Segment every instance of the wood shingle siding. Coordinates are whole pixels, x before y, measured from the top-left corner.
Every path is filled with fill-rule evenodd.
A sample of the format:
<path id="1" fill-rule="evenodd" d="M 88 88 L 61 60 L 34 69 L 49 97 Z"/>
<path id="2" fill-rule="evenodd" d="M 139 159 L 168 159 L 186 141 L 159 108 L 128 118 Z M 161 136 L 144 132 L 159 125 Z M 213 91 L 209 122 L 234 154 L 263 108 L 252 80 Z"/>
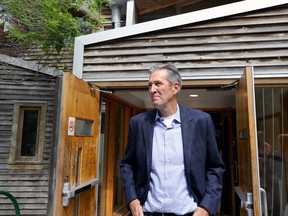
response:
<path id="1" fill-rule="evenodd" d="M 147 69 L 155 63 L 162 62 L 174 62 L 178 67 L 184 79 L 194 78 L 214 78 L 218 76 L 224 77 L 238 76 L 242 73 L 245 66 L 254 66 L 255 72 L 255 77 L 264 76 L 271 73 L 280 74 L 287 73 L 288 69 L 288 5 L 284 5 L 276 7 L 218 19 L 152 32 L 89 45 L 85 46 L 84 54 L 83 73 L 83 79 L 90 81 L 117 81 L 134 80 L 145 80 L 147 77 Z"/>
<path id="2" fill-rule="evenodd" d="M 51 151 L 54 145 L 53 140 L 55 117 L 55 103 L 56 83 L 57 77 L 5 63 L 0 61 L 0 148 L 0 190 L 8 191 L 15 197 L 19 205 L 21 215 L 47 215 L 49 186 L 51 164 Z M 11 169 L 8 163 L 10 150 L 12 131 L 13 111 L 14 103 L 19 101 L 32 102 L 40 101 L 47 103 L 47 108 L 45 130 L 45 136 L 42 169 Z M 11 201 L 4 196 L 0 195 L 0 215 L 15 215 L 15 211 Z"/>

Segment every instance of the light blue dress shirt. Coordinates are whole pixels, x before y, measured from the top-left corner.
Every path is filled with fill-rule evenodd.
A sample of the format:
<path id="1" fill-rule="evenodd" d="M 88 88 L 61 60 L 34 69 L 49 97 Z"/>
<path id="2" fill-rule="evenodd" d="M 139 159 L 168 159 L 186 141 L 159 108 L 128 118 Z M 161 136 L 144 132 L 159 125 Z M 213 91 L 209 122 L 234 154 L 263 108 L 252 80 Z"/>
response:
<path id="1" fill-rule="evenodd" d="M 175 115 L 166 118 L 160 117 L 157 112 L 155 122 L 153 139 L 152 158 L 152 168 L 150 176 L 149 190 L 147 200 L 144 204 L 143 208 L 144 212 L 153 212 L 174 213 L 178 215 L 183 215 L 190 212 L 194 212 L 197 208 L 197 204 L 189 193 L 184 171 L 184 162 L 180 114 L 178 105 L 177 107 L 177 111 Z"/>

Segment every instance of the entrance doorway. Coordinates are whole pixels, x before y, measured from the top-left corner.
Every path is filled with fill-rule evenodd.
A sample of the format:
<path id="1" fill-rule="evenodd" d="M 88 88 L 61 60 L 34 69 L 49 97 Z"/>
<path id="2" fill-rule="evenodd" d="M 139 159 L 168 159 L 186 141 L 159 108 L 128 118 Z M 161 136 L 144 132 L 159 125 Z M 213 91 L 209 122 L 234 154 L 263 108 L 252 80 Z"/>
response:
<path id="1" fill-rule="evenodd" d="M 138 113 L 152 108 L 147 89 L 139 90 L 117 90 L 113 89 L 113 95 L 103 95 L 101 138 L 102 137 L 101 147 L 103 152 L 101 154 L 106 161 L 103 161 L 103 169 L 100 165 L 100 170 L 103 170 L 103 180 L 100 189 L 101 193 L 98 199 L 99 215 L 112 215 L 112 210 L 114 215 L 125 215 L 127 211 L 124 198 L 121 190 L 121 186 L 119 176 L 119 161 L 123 157 L 129 121 L 130 117 Z M 179 102 L 182 106 L 200 109 L 211 114 L 215 126 L 218 146 L 225 163 L 230 165 L 231 157 L 230 156 L 231 148 L 230 144 L 234 138 L 231 130 L 233 124 L 235 125 L 235 90 L 234 88 L 226 89 L 195 89 L 187 88 L 181 90 Z M 219 206 L 219 213 L 222 212 L 228 215 L 232 215 L 234 205 L 232 203 L 234 196 L 233 187 L 235 186 L 229 183 L 234 182 L 230 171 L 225 173 L 224 180 L 226 182 L 222 201 L 223 205 Z M 194 97 L 197 93 L 198 97 Z"/>
<path id="2" fill-rule="evenodd" d="M 223 193 L 219 212 L 223 215 L 245 215 L 245 210 L 240 209 L 240 202 L 234 191 L 235 186 L 244 190 L 245 193 L 253 192 L 253 207 L 257 206 L 258 215 L 263 211 L 267 215 L 283 215 L 288 214 L 287 194 L 288 182 L 288 142 L 287 138 L 288 130 L 288 84 L 288 80 L 274 80 L 282 85 L 258 85 L 254 90 L 252 73 L 245 73 L 250 75 L 250 82 L 240 82 L 242 77 L 237 85 L 227 88 L 210 88 L 192 89 L 187 87 L 183 89 L 179 99 L 181 105 L 198 109 L 208 112 L 212 116 L 215 126 L 219 150 L 226 165 L 226 171 L 223 178 L 224 184 Z M 76 215 L 88 212 L 99 215 L 127 215 L 127 211 L 119 177 L 119 162 L 123 157 L 127 137 L 129 120 L 133 115 L 152 108 L 146 89 L 114 90 L 114 95 L 109 95 L 103 93 L 100 99 L 98 90 L 82 80 L 77 79 L 72 75 L 67 74 L 64 78 L 64 83 L 62 103 L 62 125 L 60 133 L 60 151 L 57 187 L 57 211 Z M 76 124 L 76 128 L 67 133 L 67 129 L 71 129 L 68 120 Z M 64 196 L 61 192 L 63 188 L 69 196 L 64 198 L 71 202 L 62 202 Z M 100 112 L 101 114 L 101 130 L 98 129 Z M 64 189 L 63 185 L 70 185 L 69 190 Z M 190 97 L 196 93 L 199 97 Z M 89 202 L 84 201 L 89 196 Z M 98 144 L 98 137 L 102 138 Z M 256 107 L 251 110 L 255 103 Z M 251 132 L 251 125 L 254 132 Z M 91 204 L 92 208 L 88 208 Z"/>
<path id="3" fill-rule="evenodd" d="M 103 175 L 102 185 L 100 185 L 98 197 L 98 213 L 103 212 L 107 215 L 124 215 L 127 213 L 119 179 L 118 163 L 124 153 L 129 120 L 131 116 L 148 109 L 152 108 L 149 98 L 147 89 L 113 89 L 113 95 L 104 95 L 102 102 L 105 106 L 102 106 L 102 123 L 101 136 L 105 136 L 102 144 L 103 152 L 102 164 L 99 168 Z M 219 150 L 226 165 L 226 171 L 223 179 L 224 183 L 223 193 L 219 213 L 222 215 L 245 215 L 245 210 L 240 210 L 240 201 L 234 191 L 234 187 L 239 185 L 239 171 L 238 162 L 243 159 L 237 155 L 237 142 L 236 117 L 235 88 L 207 88 L 198 89 L 184 88 L 180 94 L 179 103 L 184 106 L 199 109 L 208 112 L 212 116 L 215 126 L 218 142 Z M 287 201 L 285 194 L 287 194 L 287 140 L 285 135 L 287 134 L 287 95 L 288 89 L 283 86 L 268 87 L 262 86 L 256 87 L 256 98 L 255 96 L 257 128 L 265 128 L 265 140 L 270 140 L 272 136 L 281 135 L 279 138 L 280 145 L 274 141 L 272 148 L 278 151 L 270 160 L 274 171 L 279 170 L 278 156 L 281 151 L 280 163 L 281 179 L 274 180 L 271 184 L 273 189 L 272 195 L 267 193 L 272 201 L 268 203 L 268 215 L 277 215 L 275 208 L 284 213 Z M 260 171 L 260 178 L 262 175 L 259 166 L 254 174 L 256 174 Z M 260 163 L 261 159 L 258 155 L 255 159 Z M 274 94 L 265 92 L 269 88 Z M 267 175 L 267 164 L 263 169 Z M 198 94 L 198 97 L 189 97 L 193 94 Z M 266 106 L 274 103 L 274 108 Z M 265 184 L 263 190 L 270 189 Z M 242 178 L 246 171 L 242 169 Z M 241 135 L 244 140 L 246 135 L 244 133 Z M 266 183 L 270 181 L 266 177 Z M 277 192 L 282 189 L 282 193 Z M 261 150 L 260 146 L 257 151 Z M 260 182 L 256 186 L 260 186 Z"/>

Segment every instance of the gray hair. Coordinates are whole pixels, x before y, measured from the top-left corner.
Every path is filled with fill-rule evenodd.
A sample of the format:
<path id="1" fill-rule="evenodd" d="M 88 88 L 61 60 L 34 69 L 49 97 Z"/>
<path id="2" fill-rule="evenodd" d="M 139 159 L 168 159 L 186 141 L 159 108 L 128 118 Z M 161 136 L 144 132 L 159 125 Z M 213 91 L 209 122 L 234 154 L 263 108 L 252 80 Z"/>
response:
<path id="1" fill-rule="evenodd" d="M 149 76 L 156 71 L 163 69 L 166 69 L 168 74 L 167 80 L 168 80 L 171 85 L 175 83 L 176 82 L 180 83 L 179 84 L 180 90 L 182 86 L 182 80 L 181 75 L 180 75 L 178 70 L 175 65 L 169 62 L 167 63 L 160 63 L 153 66 L 149 69 L 148 74 Z"/>

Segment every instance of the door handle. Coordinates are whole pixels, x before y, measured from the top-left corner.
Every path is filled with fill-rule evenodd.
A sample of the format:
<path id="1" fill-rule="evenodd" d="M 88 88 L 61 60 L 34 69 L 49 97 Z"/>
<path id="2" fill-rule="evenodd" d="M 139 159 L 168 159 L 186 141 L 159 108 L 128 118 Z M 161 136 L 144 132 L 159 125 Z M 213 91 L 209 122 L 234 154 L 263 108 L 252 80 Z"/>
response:
<path id="1" fill-rule="evenodd" d="M 249 216 L 253 216 L 253 194 L 250 192 L 249 192 L 245 194 L 242 190 L 240 186 L 235 186 L 234 189 L 239 198 L 241 202 L 241 208 L 243 208 L 245 209 L 247 214 L 245 215 Z"/>
<path id="2" fill-rule="evenodd" d="M 87 190 L 92 188 L 94 186 L 98 184 L 99 184 L 100 181 L 98 179 L 94 179 L 88 182 L 71 189 L 71 187 L 70 183 L 66 182 L 63 186 L 62 193 L 63 198 L 62 201 L 62 205 L 65 207 L 69 205 L 70 198 L 71 198 L 78 195 L 83 192 Z"/>
<path id="3" fill-rule="evenodd" d="M 234 160 L 233 162 L 234 164 L 234 183 L 236 184 L 238 181 L 238 166 L 237 161 Z"/>
<path id="4" fill-rule="evenodd" d="M 268 210 L 267 201 L 267 197 L 265 189 L 261 188 L 260 187 L 261 200 L 261 204 L 262 212 L 264 216 L 268 216 Z M 264 209 L 263 207 L 264 204 Z"/>

